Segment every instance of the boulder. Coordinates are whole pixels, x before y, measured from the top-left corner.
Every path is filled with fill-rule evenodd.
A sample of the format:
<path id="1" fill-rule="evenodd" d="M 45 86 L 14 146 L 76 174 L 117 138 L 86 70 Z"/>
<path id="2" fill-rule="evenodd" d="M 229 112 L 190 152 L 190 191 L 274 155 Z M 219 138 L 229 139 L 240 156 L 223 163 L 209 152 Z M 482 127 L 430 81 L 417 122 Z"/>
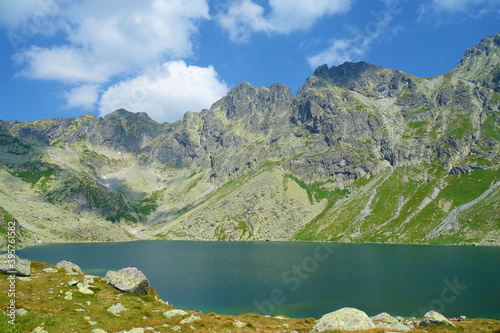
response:
<path id="1" fill-rule="evenodd" d="M 330 313 L 326 314 L 320 318 L 316 324 L 313 328 L 312 332 L 323 332 L 336 329 L 341 330 L 353 331 L 360 330 L 371 329 L 376 328 L 374 322 L 370 319 L 366 313 L 360 310 L 353 308 L 348 308 L 346 307 Z"/>
<path id="2" fill-rule="evenodd" d="M 410 331 L 411 329 L 410 327 L 406 325 L 396 318 L 387 313 L 383 313 L 376 316 L 371 317 L 372 321 L 373 320 L 377 327 L 402 331 Z"/>
<path id="3" fill-rule="evenodd" d="M 79 266 L 71 262 L 67 261 L 61 261 L 55 265 L 59 269 L 65 269 L 66 272 L 71 274 L 72 273 L 80 273 L 82 272 Z"/>
<path id="4" fill-rule="evenodd" d="M 0 256 L 0 274 L 14 274 L 20 276 L 29 276 L 31 272 L 30 268 L 31 266 L 31 261 L 26 259 L 20 259 L 17 255 L 13 254 L 4 254 Z"/>
<path id="5" fill-rule="evenodd" d="M 138 269 L 134 267 L 127 267 L 129 268 L 124 268 L 118 271 L 108 271 L 105 276 L 105 280 L 107 280 L 109 284 L 119 290 L 126 292 L 136 292 L 143 295 L 147 294 L 150 287 L 149 281 L 143 273 Z"/>
<path id="6" fill-rule="evenodd" d="M 424 316 L 422 320 L 419 325 L 422 326 L 436 325 L 443 326 L 447 325 L 454 326 L 454 324 L 452 323 L 445 317 L 441 314 L 433 310 L 429 310 Z"/>

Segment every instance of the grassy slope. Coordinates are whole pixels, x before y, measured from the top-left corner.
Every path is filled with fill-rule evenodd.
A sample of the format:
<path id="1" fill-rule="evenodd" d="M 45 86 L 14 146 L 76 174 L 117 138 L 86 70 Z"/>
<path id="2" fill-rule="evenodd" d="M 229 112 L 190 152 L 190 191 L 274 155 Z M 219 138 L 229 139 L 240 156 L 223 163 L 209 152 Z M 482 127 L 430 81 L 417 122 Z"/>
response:
<path id="1" fill-rule="evenodd" d="M 295 235 L 295 240 L 330 240 L 372 242 L 401 242 L 446 243 L 478 242 L 497 237 L 495 231 L 500 230 L 498 198 L 500 191 L 498 187 L 482 200 L 459 214 L 460 229 L 425 239 L 426 235 L 439 225 L 453 209 L 466 204 L 479 197 L 495 183 L 500 181 L 500 172 L 496 170 L 477 170 L 468 174 L 452 175 L 427 181 L 411 180 L 411 174 L 419 171 L 402 167 L 395 170 L 388 176 L 389 171 L 369 181 L 367 185 L 336 206 L 324 212 Z"/>

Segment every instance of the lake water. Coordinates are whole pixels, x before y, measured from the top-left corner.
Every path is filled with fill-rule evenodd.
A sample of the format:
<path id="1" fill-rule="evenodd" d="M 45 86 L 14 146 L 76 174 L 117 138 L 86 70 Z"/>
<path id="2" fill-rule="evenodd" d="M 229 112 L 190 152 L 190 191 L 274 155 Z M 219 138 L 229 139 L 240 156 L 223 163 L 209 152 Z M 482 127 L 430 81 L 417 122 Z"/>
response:
<path id="1" fill-rule="evenodd" d="M 177 241 L 138 241 L 123 243 L 66 244 L 45 245 L 17 251 L 22 258 L 55 264 L 63 259 L 74 262 L 89 274 L 104 276 L 108 270 L 116 270 L 126 267 L 137 267 L 145 274 L 162 298 L 177 307 L 224 314 L 259 313 L 275 315 L 280 314 L 296 317 L 319 317 L 326 313 L 346 306 L 358 308 L 373 316 L 381 312 L 404 316 L 421 316 L 431 308 L 449 317 L 458 316 L 500 318 L 500 247 L 398 245 L 279 242 L 199 242 Z"/>

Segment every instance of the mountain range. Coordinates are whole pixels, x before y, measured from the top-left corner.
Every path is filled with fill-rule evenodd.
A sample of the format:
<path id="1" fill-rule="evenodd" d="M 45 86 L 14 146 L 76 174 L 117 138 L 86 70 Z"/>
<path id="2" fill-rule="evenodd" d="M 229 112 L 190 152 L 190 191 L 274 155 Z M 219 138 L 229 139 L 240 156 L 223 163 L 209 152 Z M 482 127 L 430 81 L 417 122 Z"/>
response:
<path id="1" fill-rule="evenodd" d="M 157 123 L 144 113 L 132 113 L 122 109 L 99 118 L 89 113 L 80 117 L 31 121 L 0 121 L 0 233 L 5 247 L 9 222 L 15 221 L 17 238 L 22 246 L 45 242 L 122 241 L 140 239 L 223 240 L 275 240 L 463 244 L 500 244 L 500 153 L 500 33 L 486 38 L 467 52 L 451 72 L 432 78 L 421 78 L 402 72 L 362 62 L 318 67 L 294 96 L 285 85 L 277 83 L 267 87 L 256 87 L 244 82 L 234 87 L 210 108 L 197 113 L 188 112 L 176 123 Z"/>

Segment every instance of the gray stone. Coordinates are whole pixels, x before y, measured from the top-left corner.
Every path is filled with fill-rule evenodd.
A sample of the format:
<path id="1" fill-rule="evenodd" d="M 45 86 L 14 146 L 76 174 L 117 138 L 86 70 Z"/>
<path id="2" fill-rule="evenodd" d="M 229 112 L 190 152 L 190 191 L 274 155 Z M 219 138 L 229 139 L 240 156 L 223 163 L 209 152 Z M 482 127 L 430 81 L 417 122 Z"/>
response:
<path id="1" fill-rule="evenodd" d="M 313 328 L 312 332 L 323 332 L 336 329 L 352 331 L 359 330 L 372 329 L 376 327 L 372 320 L 368 316 L 365 312 L 354 308 L 343 308 L 336 311 L 326 314 L 320 318 L 316 324 Z"/>
<path id="2" fill-rule="evenodd" d="M 143 328 L 134 328 L 136 327 L 132 328 L 132 329 L 128 331 L 123 331 L 119 333 L 144 333 L 145 331 L 145 329 Z"/>
<path id="3" fill-rule="evenodd" d="M 122 312 L 128 310 L 120 303 L 118 303 L 108 308 L 107 311 L 112 314 L 117 315 Z"/>
<path id="4" fill-rule="evenodd" d="M 56 273 L 57 271 L 57 269 L 52 268 L 48 267 L 50 268 L 46 268 L 42 270 L 43 272 L 50 273 Z"/>
<path id="5" fill-rule="evenodd" d="M 199 316 L 197 316 L 193 314 L 189 317 L 182 320 L 181 320 L 180 324 L 192 323 L 196 321 L 200 321 L 201 319 L 201 317 Z"/>
<path id="6" fill-rule="evenodd" d="M 29 276 L 31 273 L 30 267 L 31 265 L 31 261 L 26 259 L 20 259 L 17 255 L 13 254 L 2 254 L 0 257 L 0 274 L 14 274 L 20 276 Z"/>
<path id="7" fill-rule="evenodd" d="M 94 329 L 90 332 L 93 333 L 106 333 L 108 332 L 102 329 Z"/>
<path id="8" fill-rule="evenodd" d="M 185 310 L 174 309 L 172 310 L 170 310 L 163 313 L 167 318 L 171 318 L 177 316 L 181 316 L 188 315 L 188 312 L 184 311 Z"/>
<path id="9" fill-rule="evenodd" d="M 279 316 L 275 316 L 274 318 L 280 320 L 289 320 L 289 318 L 284 316 L 278 315 Z"/>
<path id="10" fill-rule="evenodd" d="M 124 268 L 118 271 L 108 271 L 105 277 L 109 284 L 118 289 L 125 292 L 136 292 L 145 295 L 148 291 L 150 287 L 149 281 L 146 277 L 141 271 L 134 267 L 127 267 L 129 268 Z"/>
<path id="11" fill-rule="evenodd" d="M 238 320 L 237 320 L 233 323 L 233 327 L 234 326 L 237 328 L 243 328 L 247 326 L 247 324 Z"/>
<path id="12" fill-rule="evenodd" d="M 408 331 L 412 329 L 406 325 L 402 323 L 396 318 L 386 313 L 383 313 L 376 316 L 371 317 L 371 318 L 375 323 L 377 327 L 391 329 L 404 331 Z"/>
<path id="13" fill-rule="evenodd" d="M 69 283 L 66 283 L 70 286 L 73 286 L 78 284 L 79 282 L 79 280 L 73 279 L 67 282 Z"/>
<path id="14" fill-rule="evenodd" d="M 424 326 L 435 325 L 443 326 L 448 325 L 453 326 L 455 325 L 448 320 L 448 319 L 438 312 L 433 310 L 429 310 L 424 316 L 421 322 L 420 321 L 420 326 Z"/>
<path id="15" fill-rule="evenodd" d="M 80 293 L 87 294 L 94 294 L 94 292 L 93 291 L 89 289 L 89 286 L 80 282 L 77 283 L 78 290 Z"/>
<path id="16" fill-rule="evenodd" d="M 18 308 L 16 311 L 17 315 L 20 316 L 24 316 L 28 314 L 28 311 L 22 308 Z"/>
<path id="17" fill-rule="evenodd" d="M 66 269 L 64 270 L 68 273 L 80 273 L 82 272 L 79 266 L 71 262 L 67 261 L 61 261 L 55 265 L 59 269 Z"/>

